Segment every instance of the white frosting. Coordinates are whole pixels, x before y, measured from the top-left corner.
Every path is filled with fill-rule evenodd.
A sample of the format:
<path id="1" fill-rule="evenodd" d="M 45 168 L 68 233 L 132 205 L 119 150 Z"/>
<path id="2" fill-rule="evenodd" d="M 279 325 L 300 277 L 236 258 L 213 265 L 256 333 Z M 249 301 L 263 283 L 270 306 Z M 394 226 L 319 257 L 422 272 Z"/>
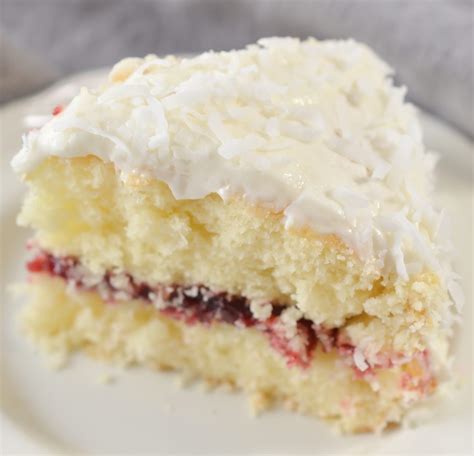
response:
<path id="1" fill-rule="evenodd" d="M 17 172 L 29 172 L 47 156 L 73 157 L 92 154 L 114 164 L 122 174 L 143 173 L 165 181 L 177 199 L 197 199 L 214 192 L 224 197 L 238 195 L 284 213 L 287 226 L 309 226 L 321 233 L 332 233 L 340 237 L 362 258 L 385 273 L 395 270 L 403 280 L 424 268 L 442 270 L 437 239 L 440 216 L 430 204 L 432 170 L 435 160 L 424 148 L 419 124 L 413 107 L 404 102 L 405 89 L 393 87 L 389 68 L 366 47 L 353 41 L 301 41 L 291 38 L 269 38 L 240 51 L 207 53 L 191 58 L 149 56 L 144 59 L 127 59 L 116 66 L 107 85 L 96 91 L 83 88 L 62 113 L 25 137 L 23 147 L 11 163 Z"/>

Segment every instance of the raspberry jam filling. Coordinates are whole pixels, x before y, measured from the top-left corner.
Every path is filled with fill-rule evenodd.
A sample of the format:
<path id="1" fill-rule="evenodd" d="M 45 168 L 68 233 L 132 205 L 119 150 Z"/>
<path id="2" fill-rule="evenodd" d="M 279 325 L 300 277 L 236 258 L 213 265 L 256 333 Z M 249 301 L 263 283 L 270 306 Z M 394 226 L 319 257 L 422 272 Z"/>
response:
<path id="1" fill-rule="evenodd" d="M 175 284 L 168 285 L 158 284 L 151 285 L 137 280 L 128 273 L 107 271 L 104 275 L 94 275 L 74 256 L 55 256 L 45 251 L 35 249 L 35 255 L 27 264 L 27 268 L 30 273 L 43 273 L 64 279 L 68 285 L 80 290 L 97 292 L 106 301 L 113 305 L 123 301 L 140 299 L 144 304 L 152 305 L 162 314 L 190 325 L 198 324 L 211 325 L 216 322 L 229 324 L 242 328 L 253 327 L 266 335 L 272 347 L 284 357 L 289 367 L 296 366 L 304 369 L 310 366 L 316 346 L 320 344 L 322 350 L 326 352 L 334 350 L 353 368 L 356 378 L 364 378 L 368 380 L 374 377 L 376 368 L 388 368 L 398 364 L 403 364 L 410 360 L 403 361 L 401 355 L 380 356 L 378 360 L 368 363 L 364 360 L 357 359 L 356 348 L 344 335 L 340 328 L 326 328 L 305 318 L 294 319 L 289 323 L 286 313 L 293 308 L 274 302 L 264 303 L 271 306 L 264 318 L 256 318 L 251 309 L 251 302 L 245 297 L 224 292 L 214 291 L 203 285 L 192 285 L 188 286 Z M 405 370 L 401 379 L 401 388 L 407 390 L 415 389 L 423 391 L 431 380 L 428 352 L 419 352 L 417 365 L 424 371 L 424 379 L 415 381 L 411 372 Z"/>
<path id="2" fill-rule="evenodd" d="M 104 300 L 114 304 L 120 301 L 138 299 L 157 308 L 163 314 L 191 325 L 199 323 L 209 325 L 215 322 L 226 323 L 242 328 L 253 327 L 265 333 L 272 346 L 286 359 L 288 366 L 307 368 L 310 364 L 318 339 L 317 333 L 312 322 L 304 318 L 300 318 L 289 328 L 284 325 L 281 316 L 286 307 L 280 304 L 271 303 L 271 312 L 267 319 L 261 320 L 255 318 L 250 307 L 250 302 L 247 298 L 223 292 L 216 292 L 203 285 L 184 286 L 175 284 L 167 285 L 158 284 L 153 286 L 143 282 L 136 281 L 131 275 L 124 273 L 117 274 L 109 271 L 102 276 L 92 276 L 77 258 L 70 256 L 58 257 L 44 251 L 39 251 L 34 258 L 27 263 L 27 270 L 32 273 L 44 273 L 64 279 L 71 286 L 80 290 L 97 291 Z"/>

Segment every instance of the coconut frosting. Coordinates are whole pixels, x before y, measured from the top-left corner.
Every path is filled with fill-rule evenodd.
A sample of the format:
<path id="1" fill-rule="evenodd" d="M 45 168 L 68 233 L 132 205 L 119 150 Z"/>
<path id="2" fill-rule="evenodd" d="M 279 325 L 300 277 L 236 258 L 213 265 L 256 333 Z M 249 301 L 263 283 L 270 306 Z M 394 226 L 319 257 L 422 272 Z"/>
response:
<path id="1" fill-rule="evenodd" d="M 83 88 L 65 109 L 42 127 L 26 134 L 22 148 L 11 163 L 18 173 L 28 173 L 47 156 L 74 157 L 92 154 L 114 164 L 124 178 L 134 172 L 166 181 L 177 199 L 196 199 L 216 192 L 224 199 L 236 195 L 283 213 L 287 227 L 308 226 L 318 232 L 338 235 L 360 258 L 387 274 L 395 271 L 403 281 L 426 268 L 447 274 L 438 237 L 442 217 L 430 204 L 434 155 L 425 150 L 415 109 L 404 101 L 405 88 L 393 86 L 390 68 L 367 47 L 353 41 L 318 41 L 314 39 L 267 38 L 242 50 L 226 52 L 207 52 L 192 58 L 147 56 L 143 59 L 125 59 L 114 67 L 106 84 L 98 90 Z"/>

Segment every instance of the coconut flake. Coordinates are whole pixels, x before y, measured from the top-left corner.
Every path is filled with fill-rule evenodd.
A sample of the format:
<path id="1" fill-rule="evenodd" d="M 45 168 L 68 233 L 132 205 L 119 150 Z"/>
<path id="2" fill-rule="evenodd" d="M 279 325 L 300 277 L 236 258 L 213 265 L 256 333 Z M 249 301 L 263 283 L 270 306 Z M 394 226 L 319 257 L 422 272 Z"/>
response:
<path id="1" fill-rule="evenodd" d="M 367 370 L 369 366 L 366 361 L 363 353 L 359 347 L 355 347 L 354 353 L 353 354 L 353 358 L 355 365 L 359 370 L 363 372 Z"/>
<path id="2" fill-rule="evenodd" d="M 252 300 L 250 304 L 250 308 L 253 315 L 257 320 L 264 321 L 268 319 L 272 315 L 272 311 L 273 307 L 271 303 L 266 300 Z"/>

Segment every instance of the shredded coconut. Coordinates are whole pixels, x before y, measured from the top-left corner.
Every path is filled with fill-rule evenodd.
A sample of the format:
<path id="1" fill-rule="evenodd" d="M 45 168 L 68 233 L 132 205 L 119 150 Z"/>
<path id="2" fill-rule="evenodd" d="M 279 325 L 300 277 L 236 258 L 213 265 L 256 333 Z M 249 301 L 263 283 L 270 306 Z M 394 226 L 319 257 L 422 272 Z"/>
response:
<path id="1" fill-rule="evenodd" d="M 353 357 L 354 361 L 355 364 L 358 369 L 363 372 L 367 370 L 369 366 L 366 361 L 363 353 L 359 347 L 356 347 L 354 351 Z"/>
<path id="2" fill-rule="evenodd" d="M 250 308 L 253 315 L 257 320 L 264 321 L 270 317 L 272 313 L 272 305 L 268 301 L 262 300 L 253 300 L 250 304 Z"/>

